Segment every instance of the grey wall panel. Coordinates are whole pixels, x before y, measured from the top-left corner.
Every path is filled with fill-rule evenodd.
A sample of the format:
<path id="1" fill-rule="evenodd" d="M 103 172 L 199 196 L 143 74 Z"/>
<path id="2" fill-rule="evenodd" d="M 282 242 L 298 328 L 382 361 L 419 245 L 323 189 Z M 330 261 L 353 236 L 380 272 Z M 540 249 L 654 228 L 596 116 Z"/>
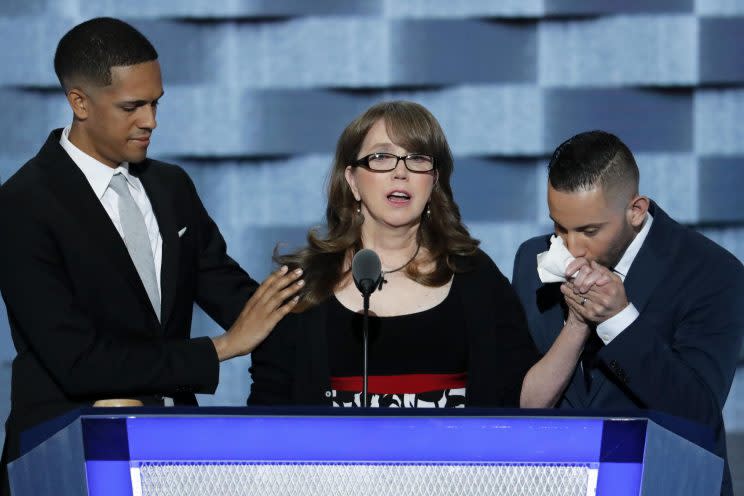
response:
<path id="1" fill-rule="evenodd" d="M 546 130 L 546 143 L 551 150 L 572 134 L 593 129 L 602 129 L 618 134 L 633 151 L 658 151 L 691 152 L 693 148 L 693 113 L 692 92 L 682 90 L 673 92 L 626 89 L 578 89 L 574 90 L 555 89 L 547 91 L 545 120 Z"/>
<path id="2" fill-rule="evenodd" d="M 532 201 L 536 206 L 537 217 L 533 219 L 533 222 L 549 226 L 549 231 L 553 231 L 553 223 L 550 218 L 550 214 L 547 202 L 548 180 L 548 171 L 547 167 L 550 157 L 546 157 L 538 163 L 536 178 L 536 189 L 537 193 L 535 197 Z"/>
<path id="3" fill-rule="evenodd" d="M 149 152 L 151 156 L 190 155 L 213 156 L 234 156 L 243 154 L 250 149 L 251 136 L 247 132 L 244 126 L 245 119 L 252 118 L 252 112 L 242 105 L 243 91 L 235 88 L 217 88 L 209 86 L 172 86 L 165 86 L 166 93 L 161 100 L 158 110 L 158 126 L 154 133 L 152 143 Z"/>
<path id="4" fill-rule="evenodd" d="M 268 276 L 276 267 L 272 260 L 274 249 L 278 247 L 281 253 L 291 252 L 304 245 L 308 230 L 312 225 L 283 226 L 240 227 L 236 228 L 229 226 L 222 228 L 222 232 L 228 244 L 229 253 L 255 280 L 260 282 Z M 216 218 L 216 222 L 222 219 Z"/>
<path id="5" fill-rule="evenodd" d="M 462 83 L 513 82 L 534 81 L 536 73 L 536 26 L 532 24 L 511 24 L 470 20 L 456 21 L 402 21 L 391 24 L 393 60 L 395 75 L 394 82 L 398 84 L 427 85 Z"/>
<path id="6" fill-rule="evenodd" d="M 744 155 L 744 126 L 742 126 L 742 115 L 744 115 L 744 88 L 729 88 L 727 89 L 704 89 L 696 91 L 694 99 L 694 125 L 695 149 L 698 154 L 703 156 L 710 155 L 718 156 L 737 155 Z"/>
<path id="7" fill-rule="evenodd" d="M 704 18 L 700 20 L 700 52 L 699 56 L 700 72 L 700 80 L 705 83 L 744 83 L 744 64 L 741 58 L 741 48 L 744 44 L 744 17 L 736 18 Z"/>
<path id="8" fill-rule="evenodd" d="M 466 1 L 436 0 L 384 0 L 385 15 L 389 17 L 440 18 L 487 17 L 510 18 L 517 18 L 536 17 L 542 15 L 544 0 L 503 0 L 496 2 L 489 0 L 470 0 Z"/>
<path id="9" fill-rule="evenodd" d="M 367 107 L 373 100 L 366 96 L 324 90 L 295 92 L 276 90 L 255 91 L 203 86 L 199 87 L 169 87 L 159 110 L 158 123 L 151 153 L 184 156 L 228 157 L 298 153 L 326 153 L 333 150 L 339 134 L 351 119 Z"/>
<path id="10" fill-rule="evenodd" d="M 744 14 L 744 3 L 740 0 L 695 0 L 695 12 L 703 16 L 735 16 Z"/>
<path id="11" fill-rule="evenodd" d="M 0 136 L 3 136 L 3 153 L 15 155 L 29 159 L 40 149 L 53 127 L 63 127 L 68 124 L 71 119 L 72 114 L 61 90 L 48 93 L 46 92 L 27 91 L 0 88 L 0 99 L 3 103 L 4 119 L 0 119 Z"/>
<path id="12" fill-rule="evenodd" d="M 465 222 L 531 222 L 536 216 L 536 204 L 530 200 L 536 196 L 536 186 L 534 161 L 510 161 L 469 158 L 457 160 L 452 182 L 454 196 L 460 207 L 461 213 Z"/>
<path id="13" fill-rule="evenodd" d="M 26 24 L 30 19 L 23 19 L 23 17 L 30 16 L 39 16 L 49 12 L 48 10 L 53 2 L 49 0 L 4 0 L 0 5 L 0 16 L 19 17 L 17 21 Z M 62 3 L 69 3 L 63 1 Z"/>
<path id="14" fill-rule="evenodd" d="M 434 20 L 319 17 L 286 19 L 267 23 L 209 24 L 192 27 L 198 36 L 213 39 L 200 44 L 212 44 L 216 50 L 210 57 L 218 59 L 219 72 L 203 71 L 208 74 L 220 77 L 224 84 L 260 88 L 311 88 L 320 86 L 357 88 L 511 81 L 534 81 L 536 69 L 536 29 L 534 24 L 515 24 L 477 20 Z M 192 57 L 188 52 L 178 52 L 179 57 Z M 209 59 L 203 56 L 197 63 L 205 60 L 209 67 Z"/>
<path id="15" fill-rule="evenodd" d="M 648 196 L 657 203 L 671 216 L 680 222 L 694 223 L 700 221 L 698 205 L 699 190 L 698 177 L 698 162 L 694 154 L 688 153 L 639 153 L 635 155 L 640 173 L 640 193 Z"/>
<path id="16" fill-rule="evenodd" d="M 326 18 L 311 17 L 256 24 L 245 23 L 220 27 L 225 31 L 225 50 L 218 74 L 225 84 L 261 88 L 304 88 L 327 87 L 352 88 L 385 87 L 395 82 L 398 76 L 392 62 L 391 33 L 395 24 L 379 18 L 359 17 L 330 17 Z"/>
<path id="17" fill-rule="evenodd" d="M 202 19 L 234 19 L 255 18 L 262 19 L 281 16 L 318 15 L 348 15 L 352 14 L 365 15 L 379 14 L 382 9 L 379 0 L 314 0 L 310 2 L 302 0 L 228 0 L 224 1 L 202 0 L 160 0 L 156 2 L 145 0 L 135 0 L 125 3 L 114 0 L 105 0 L 94 2 L 83 0 L 75 0 L 83 17 L 106 15 L 122 17 L 130 17 L 134 14 L 141 18 L 172 17 Z"/>
<path id="18" fill-rule="evenodd" d="M 650 12 L 661 13 L 691 12 L 694 7 L 694 0 L 655 0 L 651 1 L 639 0 L 604 0 L 600 1 L 586 0 L 545 0 L 545 13 L 555 15 L 579 15 L 633 13 L 646 13 Z"/>
<path id="19" fill-rule="evenodd" d="M 366 97 L 325 91 L 306 92 L 267 92 L 260 94 L 245 94 L 242 107 L 247 110 L 245 115 L 246 129 L 251 148 L 265 154 L 284 153 L 303 153 L 326 152 L 334 149 L 338 136 L 351 119 L 368 107 L 372 101 Z"/>
<path id="20" fill-rule="evenodd" d="M 0 17 L 0 36 L 6 48 L 0 51 L 0 65 L 3 69 L 0 73 L 0 86 L 58 87 L 59 83 L 54 72 L 53 59 L 57 44 L 61 36 L 76 23 L 68 18 L 39 18 L 35 17 L 27 18 Z"/>
<path id="21" fill-rule="evenodd" d="M 222 34 L 224 30 L 212 24 L 199 24 L 161 20 L 150 20 L 126 19 L 148 37 L 158 52 L 164 84 L 168 86 L 172 85 L 209 83 L 216 84 L 222 79 L 213 69 L 223 52 L 222 45 Z"/>
<path id="22" fill-rule="evenodd" d="M 326 182 L 333 157 L 325 155 L 309 155 L 269 161 L 258 161 L 246 163 L 230 162 L 207 163 L 181 162 L 187 169 L 194 180 L 203 202 L 212 216 L 221 220 L 220 226 L 235 228 L 254 226 L 290 226 L 318 224 L 325 218 Z"/>
<path id="23" fill-rule="evenodd" d="M 744 223 L 744 156 L 738 157 L 724 157 L 720 158 L 708 157 L 700 159 L 699 180 L 699 197 L 700 221 L 707 223 L 716 223 L 737 222 Z"/>
<path id="24" fill-rule="evenodd" d="M 556 20 L 541 22 L 539 28 L 539 82 L 546 86 L 584 87 L 589 86 L 649 85 L 677 86 L 694 84 L 697 80 L 698 66 L 696 57 L 698 41 L 698 20 L 691 15 L 625 16 L 590 18 L 572 21 Z"/>
<path id="25" fill-rule="evenodd" d="M 543 92 L 531 85 L 510 85 L 477 85 L 459 86 L 436 91 L 414 92 L 393 92 L 378 95 L 375 99 L 403 99 L 416 101 L 426 106 L 436 116 L 443 128 L 452 150 L 459 155 L 532 156 L 542 154 L 544 150 L 543 124 L 544 102 Z"/>

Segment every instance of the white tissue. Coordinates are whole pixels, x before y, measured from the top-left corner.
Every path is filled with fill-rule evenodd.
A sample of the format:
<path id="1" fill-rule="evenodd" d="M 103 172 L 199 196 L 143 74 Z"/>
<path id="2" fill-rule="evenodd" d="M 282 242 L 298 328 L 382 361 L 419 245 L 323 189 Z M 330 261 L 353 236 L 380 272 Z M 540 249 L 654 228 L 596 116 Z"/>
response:
<path id="1" fill-rule="evenodd" d="M 565 282 L 566 280 L 565 273 L 566 267 L 575 259 L 565 246 L 561 237 L 552 235 L 550 248 L 548 251 L 537 254 L 537 269 L 539 277 L 542 283 Z M 571 277 L 576 277 L 577 272 Z"/>

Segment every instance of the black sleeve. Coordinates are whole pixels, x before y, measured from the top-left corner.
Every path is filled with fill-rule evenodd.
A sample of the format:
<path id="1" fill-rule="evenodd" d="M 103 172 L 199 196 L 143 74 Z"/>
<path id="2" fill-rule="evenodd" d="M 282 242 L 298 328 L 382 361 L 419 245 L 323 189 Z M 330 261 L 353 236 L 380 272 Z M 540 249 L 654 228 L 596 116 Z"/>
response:
<path id="1" fill-rule="evenodd" d="M 292 392 L 294 381 L 296 358 L 296 343 L 295 338 L 298 332 L 298 324 L 301 314 L 290 313 L 281 320 L 269 335 L 251 354 L 251 364 L 250 371 L 252 379 L 251 391 L 247 401 L 247 405 L 286 405 L 293 404 L 293 397 Z"/>
<path id="2" fill-rule="evenodd" d="M 469 274 L 463 287 L 466 305 L 469 340 L 469 375 L 467 397 L 467 406 L 518 407 L 524 377 L 528 371 L 539 359 L 539 354 L 529 333 L 524 312 L 513 288 L 489 257 L 483 254 L 473 273 Z"/>

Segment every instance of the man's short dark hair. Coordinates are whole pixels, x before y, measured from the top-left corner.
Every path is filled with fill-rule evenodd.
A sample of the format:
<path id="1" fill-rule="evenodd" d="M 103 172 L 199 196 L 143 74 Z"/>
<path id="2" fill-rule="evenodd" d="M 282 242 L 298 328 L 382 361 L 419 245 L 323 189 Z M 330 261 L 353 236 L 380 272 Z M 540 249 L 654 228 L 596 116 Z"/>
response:
<path id="1" fill-rule="evenodd" d="M 144 35 L 127 23 L 117 19 L 106 17 L 101 17 L 88 20 L 74 27 L 62 37 L 57 47 L 54 60 L 55 71 L 63 88 L 67 91 L 71 83 L 81 80 L 99 86 L 107 86 L 112 83 L 111 68 L 118 66 L 129 66 L 158 59 L 157 51 Z"/>
<path id="2" fill-rule="evenodd" d="M 616 135 L 600 130 L 595 130 L 578 134 L 570 138 L 557 147 L 548 166 L 548 175 L 550 184 L 555 190 L 569 192 L 592 189 L 600 184 L 605 191 L 621 186 L 628 187 L 637 192 L 639 180 L 639 171 L 631 151 Z"/>

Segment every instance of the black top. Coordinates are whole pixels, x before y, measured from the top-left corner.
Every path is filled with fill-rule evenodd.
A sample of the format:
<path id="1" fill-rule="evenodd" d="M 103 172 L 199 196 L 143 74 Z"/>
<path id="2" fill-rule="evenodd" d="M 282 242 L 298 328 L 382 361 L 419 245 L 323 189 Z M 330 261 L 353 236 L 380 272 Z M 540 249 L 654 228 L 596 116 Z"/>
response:
<path id="1" fill-rule="evenodd" d="M 444 300 L 432 308 L 419 312 L 397 316 L 381 317 L 371 316 L 369 323 L 368 387 L 370 406 L 391 407 L 447 407 L 464 406 L 467 363 L 467 340 L 461 317 L 464 309 L 451 290 Z M 344 307 L 334 296 L 324 302 L 328 307 L 327 332 L 333 406 L 358 406 L 362 384 L 362 335 L 363 315 Z"/>
<path id="2" fill-rule="evenodd" d="M 485 253 L 479 251 L 471 257 L 459 257 L 454 260 L 459 270 L 454 276 L 449 298 L 462 308 L 453 314 L 464 337 L 467 351 L 465 406 L 518 407 L 523 377 L 539 357 L 528 331 L 523 310 L 509 282 Z M 248 403 L 254 405 L 333 405 L 329 349 L 330 305 L 327 301 L 301 313 L 288 315 L 282 319 L 268 337 L 252 354 L 252 374 L 253 382 Z"/>

